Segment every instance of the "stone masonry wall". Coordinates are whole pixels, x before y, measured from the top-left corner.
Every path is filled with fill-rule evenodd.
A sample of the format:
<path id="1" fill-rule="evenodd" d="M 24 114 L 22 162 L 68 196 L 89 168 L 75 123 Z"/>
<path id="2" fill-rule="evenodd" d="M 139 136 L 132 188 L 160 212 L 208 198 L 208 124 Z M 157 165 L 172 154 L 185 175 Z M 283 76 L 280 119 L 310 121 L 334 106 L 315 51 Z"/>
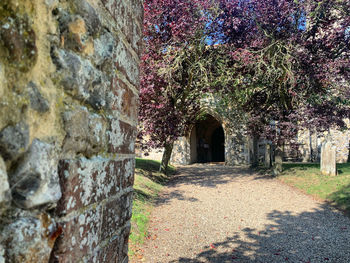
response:
<path id="1" fill-rule="evenodd" d="M 299 132 L 298 137 L 298 141 L 300 144 L 299 151 L 301 156 L 303 156 L 303 161 L 315 161 L 319 162 L 321 154 L 321 147 L 327 137 L 336 148 L 336 159 L 337 163 L 345 163 L 349 161 L 350 145 L 349 147 L 350 137 L 350 125 L 349 120 L 345 120 L 347 125 L 347 129 L 343 130 L 332 129 L 328 132 L 320 133 L 307 131 L 303 131 Z"/>
<path id="2" fill-rule="evenodd" d="M 250 164 L 252 152 L 251 138 L 247 136 L 245 128 L 246 120 L 245 115 L 236 109 L 227 107 L 220 98 L 218 94 L 209 95 L 201 100 L 201 112 L 212 116 L 222 125 L 225 135 L 225 164 L 233 166 L 238 165 L 245 165 Z M 191 141 L 191 131 L 187 136 L 178 138 L 174 145 L 171 161 L 174 164 L 186 165 L 191 164 L 191 160 L 193 156 L 191 156 L 191 145 L 196 148 L 196 142 Z M 150 154 L 152 157 L 156 157 L 155 152 L 160 150 L 158 149 Z"/>
<path id="3" fill-rule="evenodd" d="M 127 262 L 128 237 L 130 229 L 131 206 L 134 175 L 134 143 L 136 132 L 139 77 L 139 67 L 141 48 L 143 11 L 142 0 L 1 0 L 0 5 L 0 263 L 83 262 Z"/>

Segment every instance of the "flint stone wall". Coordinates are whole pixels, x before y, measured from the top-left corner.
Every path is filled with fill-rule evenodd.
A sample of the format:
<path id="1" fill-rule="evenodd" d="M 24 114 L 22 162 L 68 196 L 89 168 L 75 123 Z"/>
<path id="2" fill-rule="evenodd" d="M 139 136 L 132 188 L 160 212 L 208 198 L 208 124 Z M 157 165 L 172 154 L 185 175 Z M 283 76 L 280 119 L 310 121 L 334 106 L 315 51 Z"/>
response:
<path id="1" fill-rule="evenodd" d="M 253 152 L 257 150 L 258 159 L 259 163 L 269 166 L 273 159 L 272 149 L 268 150 L 270 146 L 271 142 L 259 139 L 257 149 L 254 149 L 254 140 L 246 133 L 246 121 L 245 114 L 222 103 L 219 95 L 215 96 L 208 96 L 201 101 L 201 107 L 203 112 L 212 116 L 222 125 L 225 135 L 225 165 L 231 165 L 252 164 L 255 153 Z M 336 163 L 345 163 L 350 161 L 350 120 L 346 119 L 347 128 L 343 130 L 332 129 L 328 132 L 312 132 L 309 130 L 300 130 L 296 139 L 298 146 L 295 150 L 287 144 L 283 146 L 283 157 L 284 161 L 310 162 L 320 162 L 321 156 L 321 147 L 327 136 L 331 140 L 336 150 Z M 193 152 L 192 147 L 196 147 L 196 142 L 191 141 L 191 131 L 185 136 L 181 137 L 175 142 L 171 159 L 171 162 L 175 164 L 186 165 L 193 163 Z M 162 149 L 156 149 L 147 156 L 141 154 L 141 157 L 161 160 L 162 156 Z"/>
<path id="2" fill-rule="evenodd" d="M 139 77 L 139 67 L 141 48 L 143 11 L 142 0 L 2 0 L 0 4 L 0 262 L 16 263 L 67 262 L 127 262 L 128 239 L 130 228 L 132 189 L 134 177 L 134 144 L 136 132 Z"/>
<path id="3" fill-rule="evenodd" d="M 201 112 L 215 118 L 221 125 L 224 131 L 225 137 L 225 164 L 230 166 L 250 164 L 252 158 L 253 152 L 252 138 L 248 137 L 246 131 L 246 121 L 245 114 L 237 109 L 229 107 L 223 103 L 219 94 L 215 94 L 211 95 L 208 95 L 201 100 Z M 196 141 L 191 138 L 193 127 L 187 135 L 179 138 L 174 144 L 171 160 L 171 162 L 175 164 L 186 165 L 193 163 L 192 159 L 196 159 L 193 155 L 198 153 L 192 149 L 197 147 Z M 151 153 L 151 156 L 161 158 L 161 156 L 155 154 L 156 150 Z"/>
<path id="4" fill-rule="evenodd" d="M 321 159 L 321 151 L 322 145 L 326 142 L 326 138 L 332 143 L 336 150 L 336 163 L 345 163 L 349 161 L 350 145 L 349 146 L 350 138 L 350 123 L 348 118 L 344 121 L 347 125 L 346 129 L 343 130 L 331 129 L 329 131 L 321 133 L 317 132 L 311 132 L 308 130 L 303 130 L 299 132 L 297 140 L 299 144 L 298 154 L 300 161 L 307 162 L 313 161 L 318 163 Z M 286 154 L 287 158 L 289 156 Z"/>

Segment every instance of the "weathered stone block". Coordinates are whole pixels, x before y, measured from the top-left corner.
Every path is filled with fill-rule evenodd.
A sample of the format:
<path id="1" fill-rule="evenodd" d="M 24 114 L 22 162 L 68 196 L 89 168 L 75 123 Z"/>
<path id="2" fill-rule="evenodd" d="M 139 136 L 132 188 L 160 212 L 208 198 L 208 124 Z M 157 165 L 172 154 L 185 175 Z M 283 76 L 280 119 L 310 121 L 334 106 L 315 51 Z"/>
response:
<path id="1" fill-rule="evenodd" d="M 121 197 L 122 208 L 121 219 L 121 225 L 123 225 L 127 223 L 131 218 L 132 214 L 132 200 L 133 192 L 132 194 L 131 192 L 126 194 Z"/>
<path id="2" fill-rule="evenodd" d="M 5 226 L 2 232 L 2 237 L 4 240 L 3 244 L 6 250 L 6 262 L 19 262 L 23 263 L 44 262 L 48 262 L 53 245 L 55 241 L 55 237 L 54 233 L 56 232 L 57 228 L 55 221 L 49 216 L 45 214 L 32 215 L 32 214 L 24 212 L 19 212 L 16 217 L 12 218 L 12 222 L 8 225 Z"/>
<path id="3" fill-rule="evenodd" d="M 90 61 L 79 56 L 73 52 L 62 49 L 56 50 L 55 48 L 51 53 L 53 61 L 60 73 L 63 77 L 61 82 L 66 92 L 80 101 L 89 103 L 94 109 L 98 110 L 104 108 L 106 105 L 106 93 L 111 85 L 110 79 L 102 72 L 93 66 L 93 65 Z"/>
<path id="4" fill-rule="evenodd" d="M 81 53 L 85 55 L 92 55 L 94 52 L 94 48 L 93 41 L 92 37 L 88 34 L 85 22 L 85 20 L 79 16 L 75 16 L 71 22 L 67 25 L 68 29 L 69 30 L 65 31 L 62 37 L 64 38 L 64 46 L 66 49 L 70 49 L 77 52 Z"/>
<path id="5" fill-rule="evenodd" d="M 95 157 L 97 158 L 88 159 L 82 158 L 78 160 L 64 160 L 60 161 L 59 168 L 60 180 L 62 188 L 62 197 L 59 203 L 58 210 L 60 214 L 67 214 L 81 208 L 101 201 L 115 195 L 121 190 L 123 186 L 128 187 L 132 185 L 134 178 L 133 171 L 134 163 L 134 159 L 127 159 L 123 161 L 117 161 Z"/>
<path id="6" fill-rule="evenodd" d="M 58 159 L 57 155 L 53 146 L 36 139 L 32 143 L 32 144 L 29 150 L 18 164 L 17 168 L 14 173 L 9 175 L 13 199 L 17 205 L 23 208 L 28 209 L 44 205 L 54 206 L 57 201 L 61 198 L 61 192 L 59 183 L 59 179 L 57 171 Z"/>
<path id="7" fill-rule="evenodd" d="M 50 106 L 47 100 L 43 97 L 38 88 L 36 84 L 32 82 L 31 81 L 28 85 L 28 89 L 30 101 L 30 107 L 40 113 L 44 113 L 50 110 Z"/>
<path id="8" fill-rule="evenodd" d="M 121 178 L 121 187 L 124 189 L 133 186 L 135 177 L 134 178 L 135 164 L 135 159 L 127 159 L 122 162 L 123 171 L 122 169 L 123 175 Z"/>
<path id="9" fill-rule="evenodd" d="M 65 152 L 80 153 L 84 154 L 86 156 L 90 156 L 99 152 L 106 146 L 106 139 L 105 135 L 106 131 L 106 125 L 103 119 L 100 115 L 94 114 L 89 113 L 86 108 L 82 108 L 78 109 L 79 110 L 65 112 L 63 115 L 64 124 L 64 128 L 66 132 L 66 136 L 63 145 L 63 149 Z"/>
<path id="10" fill-rule="evenodd" d="M 0 87 L 0 97 L 2 97 L 3 98 L 5 86 L 4 84 L 6 83 L 5 72 L 4 64 L 3 66 L 1 62 L 0 63 L 0 83 L 2 83 L 2 85 Z"/>
<path id="11" fill-rule="evenodd" d="M 6 14 L 4 18 L 0 13 L 0 37 L 2 41 L 0 43 L 0 47 L 4 48 L 7 52 L 7 57 L 8 63 L 19 70 L 23 72 L 28 72 L 35 63 L 37 58 L 36 36 L 31 24 L 26 16 L 22 17 L 14 15 L 10 15 Z M 6 11 L 11 12 L 10 9 Z M 3 12 L 5 14 L 7 13 Z"/>
<path id="12" fill-rule="evenodd" d="M 120 190 L 120 174 L 117 173 L 119 162 L 110 161 L 109 159 L 97 158 L 87 159 L 83 158 L 78 160 L 69 160 L 61 161 L 59 166 L 60 174 L 60 178 L 63 194 L 62 198 L 59 203 L 59 210 L 61 214 L 67 214 L 73 211 L 97 202 L 104 200 L 106 197 L 115 195 Z"/>
<path id="13" fill-rule="evenodd" d="M 132 35 L 132 21 L 133 13 L 130 5 L 128 5 L 130 1 L 116 0 L 102 0 L 102 2 L 115 20 L 115 21 L 118 26 L 123 32 L 124 34 L 129 36 L 130 38 Z"/>
<path id="14" fill-rule="evenodd" d="M 128 224 L 123 230 L 121 234 L 119 249 L 119 261 L 117 262 L 123 262 L 121 263 L 128 262 L 128 241 L 131 228 L 130 224 L 129 226 Z"/>
<path id="15" fill-rule="evenodd" d="M 114 56 L 114 63 L 117 69 L 126 76 L 129 82 L 137 87 L 139 87 L 140 82 L 139 77 L 139 68 L 138 63 L 132 55 L 131 53 L 122 41 L 120 41 L 116 47 L 115 53 Z"/>
<path id="16" fill-rule="evenodd" d="M 130 220 L 132 213 L 131 214 L 132 204 L 132 193 L 130 192 L 121 197 L 116 199 L 111 200 L 106 203 L 103 209 L 103 213 L 101 233 L 101 240 L 104 240 L 112 238 L 113 239 L 117 238 L 116 234 L 117 230 L 124 225 Z"/>
<path id="17" fill-rule="evenodd" d="M 51 10 L 57 6 L 59 0 L 45 0 L 45 3 L 50 9 Z"/>
<path id="18" fill-rule="evenodd" d="M 72 8 L 76 10 L 73 14 L 71 9 L 56 9 L 56 15 L 59 22 L 60 35 L 61 41 L 61 46 L 63 46 L 67 49 L 69 49 L 87 56 L 91 56 L 94 52 L 94 40 L 100 33 L 102 27 L 99 15 L 96 11 L 87 1 L 83 0 L 73 0 L 72 3 Z"/>
<path id="19" fill-rule="evenodd" d="M 328 175 L 333 176 L 337 175 L 336 162 L 336 148 L 330 141 L 326 141 L 322 144 L 321 151 L 321 173 L 325 175 Z"/>
<path id="20" fill-rule="evenodd" d="M 15 160 L 28 149 L 29 141 L 29 126 L 25 123 L 21 122 L 13 126 L 9 126 L 4 129 L 0 132 L 0 153 L 5 160 Z"/>
<path id="21" fill-rule="evenodd" d="M 120 237 L 117 236 L 109 242 L 107 246 L 101 249 L 98 254 L 98 262 L 104 263 L 105 262 L 118 262 L 119 254 L 119 246 L 120 240 L 119 242 Z"/>
<path id="22" fill-rule="evenodd" d="M 141 36 L 142 34 L 142 27 L 136 24 L 133 24 L 133 34 L 132 43 L 131 43 L 133 48 L 136 52 L 137 53 L 139 58 L 141 58 L 142 53 L 143 49 L 143 40 Z M 141 24 L 142 26 L 142 21 Z"/>
<path id="23" fill-rule="evenodd" d="M 90 254 L 98 245 L 100 241 L 99 236 L 100 236 L 99 232 L 101 225 L 102 210 L 101 206 L 97 206 L 96 208 L 86 211 L 75 217 L 69 221 L 61 222 L 63 232 L 62 233 L 61 237 L 58 238 L 57 243 L 57 249 L 52 256 L 51 262 L 78 262 L 85 256 Z"/>
<path id="24" fill-rule="evenodd" d="M 108 70 L 111 71 L 113 67 L 112 64 L 112 59 L 113 53 L 115 49 L 116 44 L 119 42 L 119 39 L 114 38 L 112 34 L 111 33 L 106 31 L 100 37 L 95 39 L 94 42 L 95 52 L 93 56 L 94 61 L 95 65 L 99 66 L 100 67 L 107 62 L 109 63 L 106 63 L 112 67 Z"/>
<path id="25" fill-rule="evenodd" d="M 127 40 L 132 46 L 135 51 L 140 55 L 141 53 L 142 45 L 141 32 L 141 28 L 143 21 L 143 9 L 138 8 L 144 4 L 138 0 L 128 1 L 116 0 L 118 1 L 110 0 L 102 0 L 103 3 L 110 13 L 115 20 L 118 26 L 126 36 Z M 135 23 L 136 20 L 139 23 Z"/>
<path id="26" fill-rule="evenodd" d="M 8 178 L 6 170 L 6 166 L 2 158 L 0 156 L 0 214 L 1 216 L 1 211 L 3 207 L 11 201 L 11 196 L 10 189 L 8 181 Z"/>
<path id="27" fill-rule="evenodd" d="M 136 132 L 137 134 L 136 128 L 128 124 L 117 119 L 112 119 L 110 122 L 110 127 L 108 131 L 107 130 L 108 138 L 108 148 L 109 152 L 114 153 L 133 154 L 135 151 L 135 144 Z"/>
<path id="28" fill-rule="evenodd" d="M 5 260 L 5 251 L 2 245 L 0 243 L 0 263 L 6 263 Z"/>
<path id="29" fill-rule="evenodd" d="M 76 7 L 77 12 L 84 20 L 88 31 L 90 36 L 95 36 L 99 33 L 102 28 L 101 22 L 98 14 L 96 11 L 87 1 L 83 0 L 75 0 L 74 3 Z"/>
<path id="30" fill-rule="evenodd" d="M 113 237 L 117 238 L 116 233 L 118 229 L 122 224 L 122 209 L 124 208 L 120 198 L 117 198 L 106 203 L 103 209 L 102 227 L 101 230 L 101 240 L 105 240 Z"/>
<path id="31" fill-rule="evenodd" d="M 108 104 L 111 104 L 110 108 L 115 111 L 122 112 L 120 113 L 124 114 L 134 121 L 136 122 L 137 121 L 138 111 L 138 95 L 135 95 L 131 89 L 121 80 L 117 78 L 115 78 L 113 82 L 113 96 L 110 97 L 114 99 Z"/>

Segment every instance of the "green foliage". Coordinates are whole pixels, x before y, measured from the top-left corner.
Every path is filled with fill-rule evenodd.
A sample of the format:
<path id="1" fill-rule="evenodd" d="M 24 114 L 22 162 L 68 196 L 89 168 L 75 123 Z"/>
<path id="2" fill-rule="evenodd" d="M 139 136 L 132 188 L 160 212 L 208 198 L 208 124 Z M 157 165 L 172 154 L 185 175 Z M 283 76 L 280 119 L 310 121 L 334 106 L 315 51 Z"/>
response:
<path id="1" fill-rule="evenodd" d="M 154 181 L 158 183 L 163 184 L 168 181 L 168 177 L 161 173 L 159 173 L 160 162 L 155 160 L 144 159 L 140 158 L 136 158 L 136 170 L 137 174 L 139 174 L 145 177 L 147 177 Z M 171 175 L 175 173 L 175 167 L 169 164 L 168 169 L 168 175 Z"/>
<path id="2" fill-rule="evenodd" d="M 287 164 L 283 164 L 284 171 L 278 179 L 301 190 L 306 193 L 320 199 L 328 201 L 345 212 L 350 215 L 350 163 L 342 164 L 337 164 L 338 176 L 325 176 L 320 173 L 320 164 L 301 164 L 289 163 Z"/>
<path id="3" fill-rule="evenodd" d="M 131 220 L 132 227 L 131 234 L 129 239 L 130 245 L 129 253 L 131 257 L 136 256 L 139 246 L 143 244 L 148 235 L 148 231 L 147 230 L 150 218 L 150 214 L 152 210 L 155 198 L 157 197 L 163 186 L 168 180 L 169 178 L 163 174 L 158 172 L 160 163 L 158 161 L 136 158 L 135 182 L 134 185 L 133 212 Z M 169 170 L 172 174 L 175 172 L 175 168 L 169 165 Z"/>

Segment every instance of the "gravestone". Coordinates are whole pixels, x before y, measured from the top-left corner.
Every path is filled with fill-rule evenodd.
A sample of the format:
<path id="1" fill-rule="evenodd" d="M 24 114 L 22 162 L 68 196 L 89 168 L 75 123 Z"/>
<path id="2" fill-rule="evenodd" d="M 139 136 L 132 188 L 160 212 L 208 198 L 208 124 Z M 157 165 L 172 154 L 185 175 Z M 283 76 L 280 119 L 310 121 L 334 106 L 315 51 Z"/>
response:
<path id="1" fill-rule="evenodd" d="M 265 167 L 270 168 L 271 166 L 271 146 L 270 144 L 266 144 L 265 147 L 265 154 L 264 163 Z"/>
<path id="2" fill-rule="evenodd" d="M 336 148 L 330 141 L 326 141 L 322 144 L 321 151 L 321 173 L 324 175 L 336 176 L 337 175 L 336 164 Z"/>
<path id="3" fill-rule="evenodd" d="M 274 159 L 275 159 L 273 167 L 273 175 L 276 176 L 280 174 L 282 172 L 283 168 L 283 150 L 281 146 L 277 146 L 274 153 Z"/>

